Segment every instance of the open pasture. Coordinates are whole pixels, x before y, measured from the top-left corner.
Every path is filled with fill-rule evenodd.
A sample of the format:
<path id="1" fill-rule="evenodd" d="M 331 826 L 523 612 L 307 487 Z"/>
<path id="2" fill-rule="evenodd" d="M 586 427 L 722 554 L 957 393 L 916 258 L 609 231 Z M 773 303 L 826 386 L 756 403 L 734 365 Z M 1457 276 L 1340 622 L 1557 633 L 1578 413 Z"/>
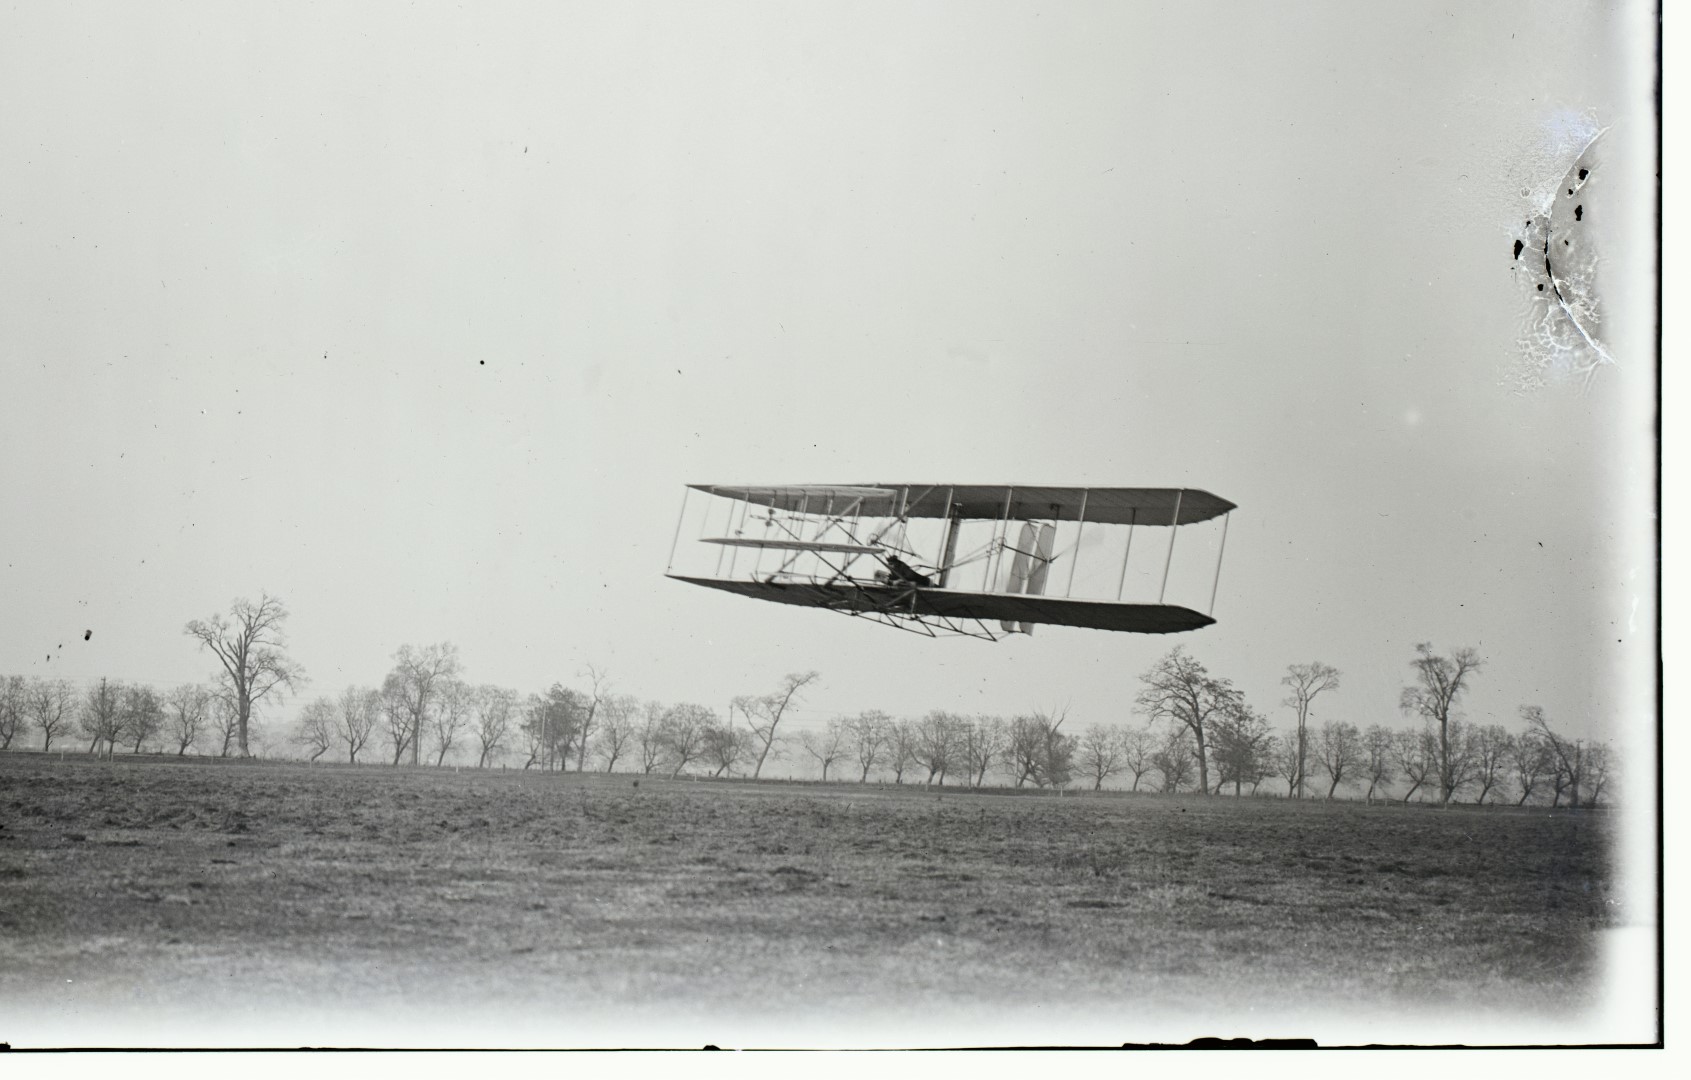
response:
<path id="1" fill-rule="evenodd" d="M 1349 1018 L 1353 1039 L 1401 1040 L 1404 1016 L 1441 1016 L 1483 1041 L 1499 1017 L 1576 1018 L 1599 991 L 1599 936 L 1620 906 L 1608 860 L 1610 824 L 1603 813 L 1327 804 L 1192 796 L 992 793 L 907 786 L 803 785 L 567 774 L 0 754 L 0 1003 L 0 1038 L 19 1046 L 47 1043 L 220 1045 L 229 1043 L 646 1044 L 751 1041 L 880 1043 L 1067 1042 L 1099 1030 L 1115 1041 L 1203 1035 L 1297 1036 L 1297 1018 Z"/>

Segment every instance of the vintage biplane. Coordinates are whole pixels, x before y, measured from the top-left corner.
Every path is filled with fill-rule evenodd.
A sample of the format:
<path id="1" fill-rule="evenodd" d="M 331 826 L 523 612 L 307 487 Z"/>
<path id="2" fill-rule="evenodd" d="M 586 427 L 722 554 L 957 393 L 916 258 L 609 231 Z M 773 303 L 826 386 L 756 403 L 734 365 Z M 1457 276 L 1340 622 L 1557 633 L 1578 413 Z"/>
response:
<path id="1" fill-rule="evenodd" d="M 1045 624 L 1142 633 L 1176 633 L 1211 625 L 1212 616 L 1165 600 L 1178 528 L 1222 518 L 1208 608 L 1213 612 L 1231 502 L 1195 489 L 920 484 L 780 485 L 776 486 L 687 485 L 666 572 L 670 578 L 758 599 L 830 610 L 933 636 L 958 633 L 990 640 Z M 1169 529 L 1161 570 L 1155 603 L 1122 601 L 1136 531 L 1149 527 Z M 1090 550 L 1116 561 L 1114 544 L 1120 542 L 1119 573 L 1107 573 L 1101 589 L 1096 566 L 1089 576 L 1094 592 L 1110 593 L 1108 578 L 1114 578 L 1113 598 L 1073 596 L 1082 538 Z M 690 572 L 676 571 L 677 552 L 694 493 L 704 493 L 703 507 L 694 506 L 699 532 Z M 1064 578 L 1062 594 L 1054 592 L 1054 569 Z"/>

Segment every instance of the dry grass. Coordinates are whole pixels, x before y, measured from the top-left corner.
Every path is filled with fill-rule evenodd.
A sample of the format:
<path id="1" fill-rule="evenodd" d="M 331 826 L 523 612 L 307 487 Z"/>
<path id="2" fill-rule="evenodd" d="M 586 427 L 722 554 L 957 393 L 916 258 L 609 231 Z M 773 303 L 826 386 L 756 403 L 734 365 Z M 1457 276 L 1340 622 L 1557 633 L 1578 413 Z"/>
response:
<path id="1" fill-rule="evenodd" d="M 1144 796 L 1016 797 L 914 788 L 764 785 L 645 778 L 154 760 L 107 763 L 15 753 L 0 757 L 0 1015 L 177 1017 L 176 1032 L 215 1016 L 452 1011 L 463 1017 L 668 1017 L 755 1013 L 770 1020 L 896 1013 L 908 1009 L 1212 1013 L 1298 1001 L 1325 1008 L 1519 1010 L 1548 1017 L 1580 1008 L 1595 990 L 1596 939 L 1613 909 L 1603 815 Z M 557 1041 L 599 1041 L 579 1026 Z"/>

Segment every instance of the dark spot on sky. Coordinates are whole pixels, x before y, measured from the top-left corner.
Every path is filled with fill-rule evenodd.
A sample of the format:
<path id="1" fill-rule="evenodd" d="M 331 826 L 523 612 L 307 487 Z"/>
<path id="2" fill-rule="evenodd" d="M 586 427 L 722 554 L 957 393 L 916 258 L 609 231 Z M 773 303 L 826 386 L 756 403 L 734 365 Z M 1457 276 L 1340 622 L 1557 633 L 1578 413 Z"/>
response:
<path id="1" fill-rule="evenodd" d="M 485 360 L 479 361 L 479 365 L 485 366 Z"/>
<path id="2" fill-rule="evenodd" d="M 87 641 L 91 639 L 92 633 L 91 629 L 85 631 L 84 641 Z"/>
<path id="3" fill-rule="evenodd" d="M 1564 239 L 1563 244 L 1564 242 L 1564 246 L 1569 246 L 1570 242 L 1568 240 Z"/>
<path id="4" fill-rule="evenodd" d="M 1514 242 L 1513 257 L 1517 259 L 1524 248 L 1524 242 L 1518 239 Z"/>
<path id="5" fill-rule="evenodd" d="M 1576 205 L 1574 213 L 1576 221 L 1582 220 L 1583 212 L 1583 204 Z"/>

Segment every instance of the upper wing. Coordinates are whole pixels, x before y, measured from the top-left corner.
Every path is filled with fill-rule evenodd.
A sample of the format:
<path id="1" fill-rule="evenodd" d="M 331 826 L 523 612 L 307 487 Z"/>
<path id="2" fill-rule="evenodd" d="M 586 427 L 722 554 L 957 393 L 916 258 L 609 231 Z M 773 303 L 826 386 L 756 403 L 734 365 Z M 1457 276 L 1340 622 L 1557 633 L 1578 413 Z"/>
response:
<path id="1" fill-rule="evenodd" d="M 817 513 L 850 512 L 846 507 L 858 504 L 864 513 L 891 516 L 942 518 L 949 515 L 972 519 L 1044 520 L 1082 520 L 1100 524 L 1186 525 L 1215 518 L 1233 509 L 1236 504 L 1201 489 L 1151 488 L 1096 488 L 1002 485 L 899 484 L 748 486 L 694 484 L 692 488 L 785 511 Z"/>

